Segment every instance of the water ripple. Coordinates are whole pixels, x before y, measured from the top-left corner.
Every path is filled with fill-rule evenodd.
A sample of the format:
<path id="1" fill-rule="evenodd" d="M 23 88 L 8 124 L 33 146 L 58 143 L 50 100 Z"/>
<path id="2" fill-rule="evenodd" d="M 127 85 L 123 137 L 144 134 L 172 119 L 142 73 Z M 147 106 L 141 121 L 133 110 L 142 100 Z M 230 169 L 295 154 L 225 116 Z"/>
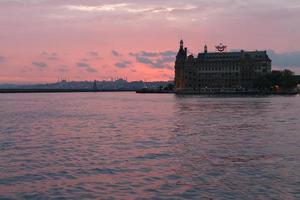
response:
<path id="1" fill-rule="evenodd" d="M 254 97 L 216 98 L 193 96 L 155 95 L 141 95 L 133 93 L 95 93 L 77 94 L 0 94 L 0 199 L 207 199 L 300 199 L 300 163 L 299 159 L 300 153 L 299 117 L 300 107 L 299 97 Z"/>

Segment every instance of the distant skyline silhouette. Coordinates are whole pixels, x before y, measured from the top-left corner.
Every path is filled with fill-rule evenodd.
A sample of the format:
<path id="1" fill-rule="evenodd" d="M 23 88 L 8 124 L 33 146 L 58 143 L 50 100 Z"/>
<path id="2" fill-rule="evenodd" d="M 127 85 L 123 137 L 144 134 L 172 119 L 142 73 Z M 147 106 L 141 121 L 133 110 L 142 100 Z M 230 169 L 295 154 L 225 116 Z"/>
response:
<path id="1" fill-rule="evenodd" d="M 190 53 L 196 54 L 203 50 L 204 45 L 208 44 L 208 51 L 215 51 L 215 46 L 222 42 L 228 46 L 228 50 L 235 49 L 256 50 L 267 50 L 273 62 L 273 69 L 279 69 L 288 68 L 300 75 L 300 26 L 296 26 L 300 19 L 300 1 L 286 0 L 254 0 L 250 2 L 241 0 L 226 0 L 222 1 L 194 0 L 179 2 L 174 0 L 160 1 L 156 0 L 122 1 L 105 0 L 100 2 L 95 0 L 84 1 L 80 0 L 70 1 L 30 0 L 24 1 L 8 0 L 1 0 L 0 5 L 0 68 L 0 83 L 24 83 L 55 82 L 58 77 L 69 77 L 73 80 L 100 80 L 118 76 L 127 77 L 129 81 L 138 80 L 150 81 L 161 80 L 172 80 L 174 76 L 174 63 L 179 41 L 182 37 Z"/>

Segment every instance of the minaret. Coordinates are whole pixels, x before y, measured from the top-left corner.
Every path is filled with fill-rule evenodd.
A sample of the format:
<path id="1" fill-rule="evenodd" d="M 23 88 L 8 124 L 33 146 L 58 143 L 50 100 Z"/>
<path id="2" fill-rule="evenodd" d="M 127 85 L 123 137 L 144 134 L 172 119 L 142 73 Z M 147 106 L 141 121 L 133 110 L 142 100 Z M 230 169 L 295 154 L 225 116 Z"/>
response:
<path id="1" fill-rule="evenodd" d="M 205 43 L 204 49 L 204 53 L 205 53 L 209 52 L 207 50 L 207 45 Z"/>

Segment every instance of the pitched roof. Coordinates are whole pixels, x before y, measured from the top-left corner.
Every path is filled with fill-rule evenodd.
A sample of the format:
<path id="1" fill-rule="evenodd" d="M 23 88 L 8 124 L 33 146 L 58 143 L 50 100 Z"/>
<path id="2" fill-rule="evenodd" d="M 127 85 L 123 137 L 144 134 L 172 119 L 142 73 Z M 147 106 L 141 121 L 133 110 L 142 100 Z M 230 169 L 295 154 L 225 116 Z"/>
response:
<path id="1" fill-rule="evenodd" d="M 221 52 L 203 53 L 199 53 L 197 59 L 203 59 L 208 60 L 206 59 L 211 59 L 216 60 L 214 59 L 221 60 L 227 59 L 231 60 L 235 60 L 238 59 L 247 58 L 257 60 L 268 59 L 270 60 L 266 52 L 267 51 L 242 51 L 238 52 Z"/>

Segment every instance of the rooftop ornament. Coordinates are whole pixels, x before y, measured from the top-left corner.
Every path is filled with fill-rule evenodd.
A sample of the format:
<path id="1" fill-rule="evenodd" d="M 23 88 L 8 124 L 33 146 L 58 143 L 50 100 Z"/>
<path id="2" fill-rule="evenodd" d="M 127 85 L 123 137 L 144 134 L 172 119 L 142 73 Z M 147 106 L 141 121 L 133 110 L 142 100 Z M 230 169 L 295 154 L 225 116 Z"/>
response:
<path id="1" fill-rule="evenodd" d="M 218 52 L 224 52 L 227 47 L 227 46 L 222 44 L 221 42 L 218 46 L 215 46 L 215 48 L 216 48 Z"/>

